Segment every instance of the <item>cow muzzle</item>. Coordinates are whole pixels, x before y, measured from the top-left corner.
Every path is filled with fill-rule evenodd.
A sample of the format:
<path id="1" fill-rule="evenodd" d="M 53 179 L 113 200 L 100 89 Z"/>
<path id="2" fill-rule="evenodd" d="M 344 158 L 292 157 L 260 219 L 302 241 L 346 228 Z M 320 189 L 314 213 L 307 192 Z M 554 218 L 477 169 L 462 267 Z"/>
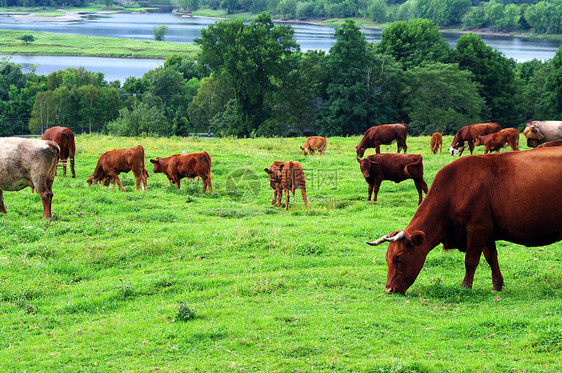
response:
<path id="1" fill-rule="evenodd" d="M 459 154 L 459 149 L 457 149 L 452 146 L 450 146 L 450 154 L 453 156 L 458 156 Z"/>

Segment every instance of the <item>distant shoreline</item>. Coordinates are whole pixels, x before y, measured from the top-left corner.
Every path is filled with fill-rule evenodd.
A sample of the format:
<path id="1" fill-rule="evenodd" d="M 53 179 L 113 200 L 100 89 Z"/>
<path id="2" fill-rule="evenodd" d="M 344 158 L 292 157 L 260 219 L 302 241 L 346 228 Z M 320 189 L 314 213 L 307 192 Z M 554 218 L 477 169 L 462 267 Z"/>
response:
<path id="1" fill-rule="evenodd" d="M 42 16 L 41 13 L 48 14 L 47 12 L 21 11 L 9 12 L 1 11 L 0 15 L 7 15 L 17 19 L 57 23 L 67 23 L 80 21 L 93 14 L 102 14 L 119 12 L 120 13 L 136 13 L 136 11 L 128 9 L 122 10 L 78 10 L 56 9 L 55 12 L 64 12 L 60 15 L 54 15 Z M 562 35 L 552 34 L 537 34 L 518 32 L 500 32 L 487 29 L 466 30 L 454 28 L 440 28 L 440 32 L 463 34 L 471 33 L 479 35 L 532 38 L 551 39 L 561 39 Z M 344 22 L 345 19 L 313 19 L 309 20 L 291 19 L 284 19 L 278 18 L 273 21 L 279 23 L 305 24 L 336 27 Z M 217 16 L 209 15 L 201 15 L 197 14 L 188 17 L 211 18 L 221 20 L 235 19 L 226 15 Z M 361 28 L 370 29 L 383 30 L 386 25 L 377 25 L 360 23 Z M 251 15 L 246 20 L 252 20 Z M 239 18 L 239 13 L 236 18 Z"/>

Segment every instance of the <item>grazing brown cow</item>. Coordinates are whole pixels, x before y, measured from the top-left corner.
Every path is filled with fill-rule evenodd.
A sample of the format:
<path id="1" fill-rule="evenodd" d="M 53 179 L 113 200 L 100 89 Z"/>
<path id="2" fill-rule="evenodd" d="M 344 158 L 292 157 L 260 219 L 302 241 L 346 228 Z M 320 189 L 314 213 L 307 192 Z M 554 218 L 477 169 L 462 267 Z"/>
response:
<path id="1" fill-rule="evenodd" d="M 513 152 L 514 151 L 519 151 L 518 145 L 519 143 L 519 131 L 514 128 L 509 128 L 501 130 L 500 132 L 485 135 L 480 135 L 476 137 L 475 142 L 475 146 L 485 145 L 485 149 L 484 154 L 488 154 L 488 152 L 500 152 L 501 148 L 509 144 Z"/>
<path id="2" fill-rule="evenodd" d="M 442 151 L 442 136 L 439 132 L 435 132 L 432 136 L 430 141 L 431 153 L 436 155 L 438 150 L 441 155 Z"/>
<path id="3" fill-rule="evenodd" d="M 364 177 L 368 184 L 368 200 L 370 202 L 373 190 L 375 194 L 374 201 L 377 201 L 377 196 L 382 180 L 388 180 L 398 183 L 407 179 L 413 179 L 419 195 L 418 205 L 422 200 L 422 190 L 427 194 L 428 188 L 423 178 L 423 163 L 421 155 L 411 154 L 378 154 L 371 155 L 363 159 L 356 157 Z"/>
<path id="4" fill-rule="evenodd" d="M 380 154 L 380 144 L 388 145 L 397 140 L 397 151 L 399 154 L 401 149 L 403 149 L 405 154 L 407 150 L 406 140 L 407 136 L 407 125 L 403 123 L 399 123 L 397 124 L 388 124 L 371 127 L 365 133 L 360 143 L 356 148 L 356 152 L 358 157 L 362 158 L 366 149 L 375 147 L 376 154 Z"/>
<path id="5" fill-rule="evenodd" d="M 302 196 L 306 209 L 308 209 L 306 189 L 306 184 L 302 165 L 298 162 L 291 161 L 287 162 L 281 162 L 275 161 L 270 168 L 263 169 L 268 173 L 271 187 L 274 189 L 274 198 L 271 204 L 275 204 L 277 199 L 277 207 L 281 207 L 281 202 L 283 191 L 285 194 L 286 203 L 285 210 L 288 210 L 289 204 L 289 192 L 292 192 L 293 196 L 295 195 L 295 189 L 298 187 L 301 191 Z"/>
<path id="6" fill-rule="evenodd" d="M 446 249 L 456 248 L 465 253 L 465 275 L 462 286 L 472 287 L 475 272 L 482 253 L 491 268 L 492 274 L 493 290 L 502 291 L 504 281 L 499 267 L 495 241 L 503 240 L 527 246 L 539 246 L 551 244 L 562 239 L 562 194 L 559 189 L 562 184 L 562 152 L 557 148 L 542 148 L 521 152 L 510 152 L 485 155 L 474 155 L 459 159 L 442 168 L 436 175 L 429 192 L 404 231 L 395 231 L 368 244 L 376 245 L 386 241 L 391 242 L 386 253 L 388 271 L 386 293 L 405 293 L 414 282 L 423 266 L 428 253 L 441 242 Z"/>
<path id="7" fill-rule="evenodd" d="M 4 203 L 3 195 L 3 191 L 18 191 L 28 186 L 37 191 L 41 198 L 43 206 L 43 218 L 52 218 L 51 207 L 53 195 L 52 187 L 55 175 L 57 162 L 60 150 L 56 142 L 33 139 L 9 138 L 0 138 L 0 213 L 7 213 Z"/>
<path id="8" fill-rule="evenodd" d="M 209 188 L 209 193 L 213 193 L 211 179 L 211 158 L 207 152 L 199 152 L 201 153 L 181 154 L 174 155 L 164 158 L 149 159 L 154 165 L 153 173 L 164 173 L 167 177 L 170 183 L 175 183 L 178 189 L 181 187 L 181 178 L 191 178 L 200 177 L 203 181 L 203 188 L 202 193 L 206 193 L 207 185 Z"/>
<path id="9" fill-rule="evenodd" d="M 555 140 L 557 141 L 552 141 L 546 142 L 538 146 L 538 148 L 551 147 L 557 147 L 562 146 L 562 140 Z"/>
<path id="10" fill-rule="evenodd" d="M 526 124 L 526 127 L 523 132 L 524 135 L 527 139 L 527 145 L 534 148 L 543 143 L 562 139 L 562 121 L 531 121 Z"/>
<path id="11" fill-rule="evenodd" d="M 142 189 L 143 190 L 147 189 L 147 182 L 148 174 L 145 168 L 145 163 L 144 148 L 140 145 L 134 148 L 116 149 L 103 153 L 98 160 L 94 173 L 87 181 L 90 186 L 92 183 L 101 182 L 107 187 L 111 181 L 118 184 L 123 192 L 126 192 L 118 176 L 122 172 L 126 173 L 132 171 L 136 181 L 136 190 Z"/>
<path id="12" fill-rule="evenodd" d="M 63 172 L 63 176 L 66 176 L 67 160 L 70 160 L 70 169 L 72 174 L 72 178 L 76 178 L 75 169 L 75 153 L 76 149 L 75 144 L 74 133 L 69 128 L 65 127 L 56 126 L 50 128 L 45 131 L 42 137 L 43 140 L 51 140 L 57 143 L 60 149 L 59 158 L 62 164 Z"/>
<path id="13" fill-rule="evenodd" d="M 304 147 L 301 146 L 302 154 L 306 156 L 309 152 L 313 156 L 315 151 L 318 151 L 320 155 L 324 155 L 325 150 L 327 145 L 327 140 L 323 137 L 312 136 L 314 137 L 309 137 L 305 140 Z"/>
<path id="14" fill-rule="evenodd" d="M 450 147 L 450 155 L 456 155 L 461 156 L 465 146 L 465 142 L 467 143 L 471 154 L 473 153 L 474 147 L 474 142 L 477 136 L 482 135 L 486 135 L 491 133 L 500 132 L 501 126 L 497 123 L 478 123 L 461 127 L 455 135 L 451 146 Z"/>

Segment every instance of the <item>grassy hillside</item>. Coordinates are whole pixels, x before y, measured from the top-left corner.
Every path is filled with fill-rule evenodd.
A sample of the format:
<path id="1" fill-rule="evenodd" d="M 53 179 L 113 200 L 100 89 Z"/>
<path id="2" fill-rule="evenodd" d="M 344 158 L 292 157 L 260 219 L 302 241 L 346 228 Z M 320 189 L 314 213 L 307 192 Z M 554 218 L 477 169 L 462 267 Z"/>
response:
<path id="1" fill-rule="evenodd" d="M 193 44 L 173 43 L 144 40 L 65 34 L 29 31 L 20 31 L 0 30 L 0 51 L 5 54 L 62 55 L 116 57 L 157 58 L 165 58 L 172 54 L 178 54 L 184 57 L 193 58 L 199 51 L 199 47 Z M 20 38 L 25 35 L 33 35 L 36 40 L 28 44 L 23 43 Z"/>
<path id="2" fill-rule="evenodd" d="M 541 248 L 529 248 L 504 242 L 498 243 L 499 261 L 506 283 L 503 293 L 491 293 L 491 272 L 483 259 L 471 291 L 460 287 L 464 272 L 463 255 L 457 251 L 443 252 L 440 247 L 431 252 L 418 279 L 405 296 L 384 294 L 387 267 L 384 258 L 387 245 L 371 248 L 364 241 L 406 227 L 417 207 L 417 193 L 411 180 L 396 184 L 384 181 L 376 204 L 366 203 L 367 189 L 353 151 L 360 138 L 330 138 L 325 157 L 303 157 L 298 150 L 304 139 L 192 139 L 116 138 L 93 135 L 77 136 L 77 179 L 57 177 L 54 185 L 53 220 L 43 220 L 40 198 L 28 189 L 4 193 L 8 215 L 0 217 L 0 367 L 4 371 L 164 372 L 289 371 L 452 372 L 552 372 L 561 371 L 562 333 L 562 242 Z M 127 191 L 85 184 L 103 151 L 143 144 L 147 158 L 205 150 L 212 156 L 213 195 L 201 194 L 202 182 L 184 181 L 181 190 L 169 186 L 166 177 L 149 169 L 148 192 L 135 192 L 132 174 L 121 175 Z M 272 194 L 264 168 L 276 160 L 298 160 L 305 166 L 310 210 L 305 210 L 298 190 L 288 212 L 270 205 Z M 409 152 L 424 155 L 425 179 L 430 185 L 437 171 L 454 159 L 448 154 L 429 155 L 429 137 L 408 138 Z M 395 152 L 395 145 L 383 147 L 383 152 Z M 191 319 L 184 306 L 194 311 Z"/>

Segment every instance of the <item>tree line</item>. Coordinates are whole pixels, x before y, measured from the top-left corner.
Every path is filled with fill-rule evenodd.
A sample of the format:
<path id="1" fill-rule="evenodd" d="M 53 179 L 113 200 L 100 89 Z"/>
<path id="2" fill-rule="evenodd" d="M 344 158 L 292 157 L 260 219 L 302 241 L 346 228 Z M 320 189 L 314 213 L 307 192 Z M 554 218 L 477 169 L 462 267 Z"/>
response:
<path id="1" fill-rule="evenodd" d="M 485 44 L 478 35 L 466 34 L 459 38 L 455 48 L 451 48 L 434 23 L 425 19 L 395 22 L 385 29 L 378 44 L 366 42 L 364 35 L 351 19 L 335 31 L 336 42 L 327 54 L 320 51 L 301 52 L 290 25 L 274 25 L 270 15 L 263 13 L 249 25 L 239 21 L 222 21 L 203 29 L 197 43 L 202 48 L 196 62 L 177 55 L 168 57 L 162 67 L 149 71 L 141 78 L 129 77 L 123 82 L 107 82 L 102 74 L 76 67 L 54 72 L 46 76 L 23 72 L 21 67 L 4 59 L 0 64 L 0 136 L 40 133 L 53 125 L 67 126 L 79 133 L 101 132 L 127 136 L 148 135 L 177 136 L 210 131 L 219 136 L 289 136 L 319 134 L 329 136 L 358 135 L 374 124 L 406 122 L 412 135 L 427 135 L 436 131 L 451 135 L 461 126 L 478 122 L 497 121 L 504 127 L 522 127 L 529 119 L 562 120 L 562 47 L 552 60 L 518 63 Z"/>

